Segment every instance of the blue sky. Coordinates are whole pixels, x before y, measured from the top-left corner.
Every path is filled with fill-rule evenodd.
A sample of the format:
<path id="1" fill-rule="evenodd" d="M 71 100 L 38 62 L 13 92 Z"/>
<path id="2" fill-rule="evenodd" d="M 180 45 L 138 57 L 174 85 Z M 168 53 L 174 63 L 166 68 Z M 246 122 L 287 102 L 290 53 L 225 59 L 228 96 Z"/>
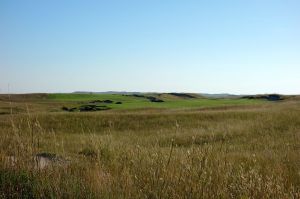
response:
<path id="1" fill-rule="evenodd" d="M 92 91 L 131 91 L 182 92 L 232 93 L 238 94 L 271 93 L 300 94 L 300 0 L 253 0 L 249 1 L 239 0 L 184 1 L 170 0 L 86 0 L 44 0 L 0 0 L 0 92 L 7 93 L 9 83 L 10 92 L 20 93 L 29 92 L 70 92 L 79 90 Z"/>

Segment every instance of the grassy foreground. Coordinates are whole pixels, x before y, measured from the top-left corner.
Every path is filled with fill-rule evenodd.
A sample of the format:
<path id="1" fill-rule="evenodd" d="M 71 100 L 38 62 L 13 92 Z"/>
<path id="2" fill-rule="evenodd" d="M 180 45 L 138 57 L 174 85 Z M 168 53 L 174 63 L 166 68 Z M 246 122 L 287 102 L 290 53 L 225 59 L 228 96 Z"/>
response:
<path id="1" fill-rule="evenodd" d="M 26 112 L 14 110 L 13 114 L 0 114 L 0 198 L 7 198 L 194 198 L 300 198 L 300 101 L 291 101 L 271 103 L 252 103 L 235 106 L 217 106 L 217 108 L 195 109 L 114 109 L 101 112 L 73 113 L 52 111 L 64 104 L 61 100 L 47 99 L 43 101 L 24 100 L 13 102 L 12 107 L 21 107 L 30 104 Z M 37 168 L 33 156 L 42 152 L 56 155 L 66 160 L 66 164 L 51 164 L 44 168 Z M 2 101 L 2 107 L 7 106 L 6 102 Z"/>

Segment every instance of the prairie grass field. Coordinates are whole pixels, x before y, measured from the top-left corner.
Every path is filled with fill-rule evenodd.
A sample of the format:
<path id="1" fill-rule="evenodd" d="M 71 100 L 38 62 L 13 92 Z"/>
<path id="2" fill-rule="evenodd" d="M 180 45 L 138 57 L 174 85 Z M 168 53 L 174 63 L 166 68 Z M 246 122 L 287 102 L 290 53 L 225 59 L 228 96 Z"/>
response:
<path id="1" fill-rule="evenodd" d="M 154 95 L 164 102 L 150 102 L 147 98 L 139 96 L 88 94 L 33 94 L 25 95 L 0 96 L 0 198 L 142 198 L 149 199 L 168 198 L 172 199 L 193 198 L 300 198 L 300 99 L 292 99 L 275 102 L 256 99 L 210 99 L 197 96 L 184 98 L 187 96 Z M 81 106 L 83 104 L 95 104 L 109 107 L 109 110 L 85 112 L 77 111 L 71 112 L 69 108 Z M 112 100 L 106 104 L 102 100 Z M 65 112 L 61 107 L 67 107 Z"/>

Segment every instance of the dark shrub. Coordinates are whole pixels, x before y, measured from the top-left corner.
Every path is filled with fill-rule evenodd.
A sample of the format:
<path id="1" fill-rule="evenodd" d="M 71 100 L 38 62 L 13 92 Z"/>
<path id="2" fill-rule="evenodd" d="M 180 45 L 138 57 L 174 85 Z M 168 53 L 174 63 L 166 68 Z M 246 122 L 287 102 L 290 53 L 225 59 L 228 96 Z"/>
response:
<path id="1" fill-rule="evenodd" d="M 64 106 L 63 105 L 62 110 L 67 111 L 68 111 L 70 110 L 66 107 Z"/>

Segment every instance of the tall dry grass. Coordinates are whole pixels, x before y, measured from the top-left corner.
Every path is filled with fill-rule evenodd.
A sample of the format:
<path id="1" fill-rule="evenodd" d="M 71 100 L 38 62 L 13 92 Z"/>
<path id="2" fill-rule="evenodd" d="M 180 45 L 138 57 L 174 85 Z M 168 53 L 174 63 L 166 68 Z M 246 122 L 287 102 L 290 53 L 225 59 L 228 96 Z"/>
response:
<path id="1" fill-rule="evenodd" d="M 0 168 L 0 198 L 7 198 L 300 198 L 300 103 L 279 103 L 271 106 L 264 106 L 257 108 L 248 108 L 219 110 L 181 110 L 173 111 L 153 110 L 112 112 L 102 113 L 36 113 L 1 115 L 0 122 L 1 129 L 0 152 L 1 159 Z M 57 155 L 68 162 L 64 164 L 53 163 L 44 168 L 38 167 L 34 155 L 43 152 Z"/>

